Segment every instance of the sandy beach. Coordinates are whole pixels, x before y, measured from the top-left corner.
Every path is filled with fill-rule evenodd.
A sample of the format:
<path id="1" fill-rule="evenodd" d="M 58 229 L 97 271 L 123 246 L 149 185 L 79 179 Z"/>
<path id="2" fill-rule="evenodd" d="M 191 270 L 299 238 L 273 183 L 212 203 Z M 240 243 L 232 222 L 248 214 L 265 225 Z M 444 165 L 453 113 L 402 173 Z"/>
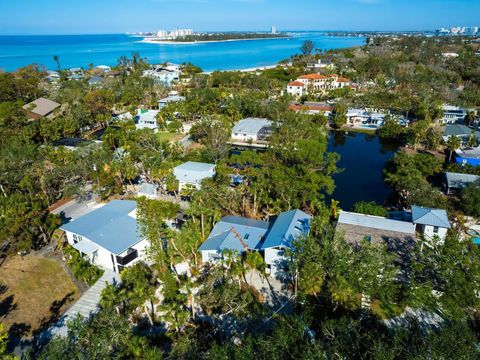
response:
<path id="1" fill-rule="evenodd" d="M 276 65 L 272 65 L 257 67 L 242 69 L 221 70 L 217 70 L 217 71 L 224 72 L 253 72 L 266 70 L 275 68 L 278 66 L 282 66 L 279 64 L 274 64 Z M 203 74 L 210 74 L 216 71 L 209 71 L 207 72 L 203 72 Z"/>

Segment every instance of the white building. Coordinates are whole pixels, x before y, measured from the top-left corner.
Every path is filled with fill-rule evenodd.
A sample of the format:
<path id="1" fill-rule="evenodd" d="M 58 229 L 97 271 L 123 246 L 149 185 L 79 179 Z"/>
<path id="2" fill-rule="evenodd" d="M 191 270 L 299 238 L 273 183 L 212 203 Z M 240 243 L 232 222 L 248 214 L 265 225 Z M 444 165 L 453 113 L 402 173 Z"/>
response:
<path id="1" fill-rule="evenodd" d="M 215 169 L 215 164 L 195 162 L 190 161 L 173 168 L 173 174 L 179 183 L 178 191 L 182 191 L 186 187 L 191 187 L 195 188 L 199 190 L 201 188 L 201 184 L 203 180 L 209 178 L 213 178 L 216 172 Z"/>
<path id="2" fill-rule="evenodd" d="M 109 66 L 105 65 L 100 65 L 96 66 L 96 69 L 98 69 L 104 72 L 105 73 L 109 72 L 113 69 Z"/>
<path id="3" fill-rule="evenodd" d="M 274 276 L 280 273 L 286 268 L 289 261 L 286 251 L 293 249 L 295 240 L 302 236 L 308 235 L 310 228 L 310 224 L 311 216 L 299 210 L 292 210 L 279 214 L 276 218 L 271 221 L 262 221 L 235 216 L 225 216 L 215 225 L 208 238 L 199 248 L 204 263 L 215 263 L 222 259 L 224 250 L 235 251 L 240 255 L 245 252 L 250 251 L 257 251 L 263 256 L 266 266 L 266 272 Z"/>
<path id="4" fill-rule="evenodd" d="M 149 243 L 140 233 L 136 218 L 136 211 L 137 205 L 136 201 L 118 200 L 113 200 L 104 206 L 60 227 L 65 232 L 68 243 L 93 264 L 103 268 L 119 272 L 123 269 L 145 259 L 145 253 L 149 245 Z"/>
<path id="5" fill-rule="evenodd" d="M 193 29 L 178 29 L 176 30 L 167 31 L 165 30 L 159 30 L 156 35 L 156 39 L 161 40 L 170 40 L 182 37 L 193 35 Z"/>
<path id="6" fill-rule="evenodd" d="M 442 209 L 435 209 L 416 206 L 412 206 L 412 221 L 415 226 L 417 232 L 424 236 L 425 238 L 430 239 L 438 238 L 441 244 L 444 242 L 447 234 L 447 230 L 451 228 L 446 211 Z"/>
<path id="7" fill-rule="evenodd" d="M 146 129 L 157 130 L 158 128 L 156 117 L 159 112 L 158 110 L 154 110 L 138 109 L 137 114 L 134 118 L 135 123 L 137 129 Z"/>
<path id="8" fill-rule="evenodd" d="M 272 128 L 272 121 L 267 119 L 257 118 L 246 118 L 236 123 L 232 130 L 232 139 L 247 142 L 251 141 L 255 142 L 265 140 L 271 134 Z"/>
<path id="9" fill-rule="evenodd" d="M 468 112 L 466 109 L 455 106 L 445 105 L 443 105 L 443 116 L 441 120 L 442 124 L 447 124 L 462 123 L 464 122 Z"/>
<path id="10" fill-rule="evenodd" d="M 294 81 L 287 84 L 287 93 L 290 95 L 295 97 L 299 97 L 303 96 L 306 92 L 306 85 L 302 82 L 298 81 Z"/>

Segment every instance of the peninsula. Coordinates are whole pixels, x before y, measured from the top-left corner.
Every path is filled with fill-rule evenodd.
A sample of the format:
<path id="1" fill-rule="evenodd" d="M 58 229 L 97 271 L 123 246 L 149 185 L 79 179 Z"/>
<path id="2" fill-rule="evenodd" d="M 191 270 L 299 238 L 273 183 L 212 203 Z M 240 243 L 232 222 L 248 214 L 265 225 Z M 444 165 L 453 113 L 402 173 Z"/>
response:
<path id="1" fill-rule="evenodd" d="M 203 34 L 195 34 L 180 36 L 173 38 L 149 37 L 144 38 L 142 42 L 157 43 L 180 43 L 184 44 L 195 43 L 218 42 L 249 40 L 270 39 L 283 38 L 287 38 L 291 36 L 283 33 L 205 33 Z"/>

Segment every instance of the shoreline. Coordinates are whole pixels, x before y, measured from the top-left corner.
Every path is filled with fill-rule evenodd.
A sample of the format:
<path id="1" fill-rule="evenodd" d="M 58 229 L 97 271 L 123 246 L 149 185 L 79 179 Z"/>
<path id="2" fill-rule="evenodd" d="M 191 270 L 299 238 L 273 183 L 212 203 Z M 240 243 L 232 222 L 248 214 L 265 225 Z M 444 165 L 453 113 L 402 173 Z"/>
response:
<path id="1" fill-rule="evenodd" d="M 251 72 L 262 71 L 276 68 L 277 66 L 281 66 L 281 64 L 275 64 L 273 65 L 269 65 L 254 67 L 242 69 L 235 69 L 221 70 L 217 70 L 202 72 L 202 74 L 204 74 L 208 75 L 213 73 L 214 72 Z"/>
<path id="2" fill-rule="evenodd" d="M 212 43 L 235 42 L 242 41 L 265 40 L 290 39 L 292 37 L 284 36 L 286 37 L 257 38 L 239 39 L 212 40 L 193 41 L 186 42 L 176 41 L 160 40 L 156 40 L 145 38 L 139 41 L 141 43 L 158 44 L 163 45 L 167 44 L 178 45 L 186 44 L 185 45 L 203 44 Z"/>

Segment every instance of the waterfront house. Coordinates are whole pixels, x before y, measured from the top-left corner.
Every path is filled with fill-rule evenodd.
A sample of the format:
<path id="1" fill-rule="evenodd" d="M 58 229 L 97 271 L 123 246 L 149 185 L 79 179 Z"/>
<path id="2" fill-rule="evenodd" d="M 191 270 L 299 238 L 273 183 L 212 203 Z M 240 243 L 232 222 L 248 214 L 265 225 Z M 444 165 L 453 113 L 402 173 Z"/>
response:
<path id="1" fill-rule="evenodd" d="M 23 108 L 26 112 L 27 118 L 30 120 L 37 120 L 44 117 L 51 119 L 55 118 L 56 114 L 56 110 L 62 106 L 60 104 L 54 101 L 44 98 L 39 98 L 23 106 Z"/>
<path id="2" fill-rule="evenodd" d="M 400 217 L 390 218 L 341 211 L 338 220 L 337 227 L 337 231 L 343 234 L 349 243 L 356 244 L 364 240 L 376 242 L 398 243 L 403 243 L 407 244 L 417 240 L 418 237 L 423 237 L 427 239 L 432 239 L 437 238 L 443 244 L 450 225 L 446 211 L 442 209 L 435 209 L 416 206 L 411 207 L 411 212 L 402 212 Z"/>
<path id="3" fill-rule="evenodd" d="M 474 147 L 476 148 L 471 148 L 457 149 L 455 152 L 454 160 L 455 162 L 464 166 L 468 164 L 475 167 L 480 165 L 480 147 Z"/>
<path id="4" fill-rule="evenodd" d="M 468 185 L 472 183 L 480 184 L 480 176 L 475 175 L 458 173 L 447 172 L 444 173 L 443 186 L 445 190 L 446 195 L 458 194 Z"/>
<path id="5" fill-rule="evenodd" d="M 468 112 L 468 110 L 460 107 L 453 106 L 447 105 L 443 105 L 442 110 L 443 108 L 443 116 L 440 121 L 444 124 L 464 123 Z"/>
<path id="6" fill-rule="evenodd" d="M 344 235 L 346 240 L 350 243 L 356 244 L 364 240 L 375 242 L 387 242 L 408 243 L 416 240 L 415 229 L 414 225 L 410 222 L 401 221 L 382 217 L 341 211 L 339 216 L 336 230 Z"/>
<path id="7" fill-rule="evenodd" d="M 159 109 L 161 109 L 168 105 L 169 103 L 173 103 L 180 102 L 185 100 L 185 97 L 176 95 L 171 95 L 158 101 L 158 105 Z"/>
<path id="8" fill-rule="evenodd" d="M 458 124 L 447 124 L 443 129 L 443 134 L 442 138 L 446 143 L 450 137 L 453 136 L 460 138 L 462 146 L 465 146 L 472 135 L 476 137 L 477 141 L 480 141 L 480 132 L 472 129 L 464 125 Z"/>
<path id="9" fill-rule="evenodd" d="M 149 69 L 144 71 L 142 75 L 153 79 L 158 82 L 162 83 L 167 86 L 169 86 L 175 81 L 179 81 L 180 77 L 180 71 L 178 65 L 173 64 L 169 65 L 165 65 L 161 64 L 162 65 L 154 65 Z"/>
<path id="10" fill-rule="evenodd" d="M 148 241 L 141 235 L 136 217 L 136 213 L 137 205 L 136 201 L 118 200 L 114 200 L 101 207 L 73 221 L 59 227 L 65 232 L 68 243 L 82 254 L 82 256 L 93 264 L 103 268 L 119 272 L 123 269 L 145 259 L 145 252 L 149 245 Z"/>
<path id="11" fill-rule="evenodd" d="M 288 250 L 293 250 L 294 241 L 300 237 L 308 235 L 310 228 L 311 216 L 300 210 L 291 210 L 281 213 L 277 217 L 273 217 L 268 221 L 262 221 L 235 216 L 224 216 L 214 227 L 209 236 L 199 248 L 204 263 L 215 263 L 221 260 L 225 250 L 235 251 L 239 254 L 256 251 L 260 252 L 264 259 L 266 266 L 266 272 L 274 276 L 286 268 L 289 258 L 287 254 Z"/>
<path id="12" fill-rule="evenodd" d="M 267 119 L 257 118 L 247 118 L 243 119 L 236 123 L 232 130 L 232 140 L 238 140 L 244 142 L 252 142 L 265 141 L 271 133 L 272 129 L 272 121 Z"/>
<path id="13" fill-rule="evenodd" d="M 178 191 L 182 191 L 186 187 L 191 187 L 195 188 L 199 190 L 201 188 L 201 184 L 203 180 L 209 178 L 213 178 L 215 174 L 215 164 L 195 162 L 190 161 L 173 168 L 173 174 L 178 182 L 179 182 Z"/>
<path id="14" fill-rule="evenodd" d="M 412 221 L 415 226 L 417 232 L 423 235 L 424 237 L 432 239 L 437 236 L 442 244 L 446 237 L 448 229 L 452 228 L 451 227 L 447 214 L 446 210 L 442 209 L 435 209 L 417 206 L 413 205 L 411 209 L 412 215 Z"/>

